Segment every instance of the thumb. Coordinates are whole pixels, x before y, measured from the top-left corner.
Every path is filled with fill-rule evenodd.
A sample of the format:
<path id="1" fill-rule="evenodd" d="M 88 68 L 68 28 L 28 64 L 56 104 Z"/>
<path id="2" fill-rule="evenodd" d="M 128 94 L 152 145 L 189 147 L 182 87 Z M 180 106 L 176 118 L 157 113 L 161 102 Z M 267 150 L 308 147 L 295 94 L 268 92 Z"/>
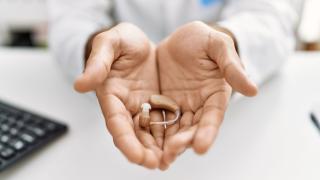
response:
<path id="1" fill-rule="evenodd" d="M 253 81 L 249 79 L 243 67 L 239 56 L 234 47 L 233 43 L 229 40 L 225 40 L 225 38 L 218 39 L 212 37 L 209 43 L 208 53 L 209 57 L 215 61 L 220 69 L 224 77 L 234 90 L 235 90 L 246 96 L 255 96 L 258 90 L 257 87 Z M 231 43 L 232 45 L 228 44 Z"/>
<path id="2" fill-rule="evenodd" d="M 74 84 L 74 86 L 75 90 L 82 93 L 85 92 L 91 91 L 97 88 L 107 77 L 110 70 L 115 57 L 114 41 L 114 37 L 113 39 L 108 38 L 107 31 L 96 36 L 93 41 L 92 45 L 92 49 L 89 57 L 87 60 L 86 66 L 84 71 L 83 74 L 78 77 Z"/>

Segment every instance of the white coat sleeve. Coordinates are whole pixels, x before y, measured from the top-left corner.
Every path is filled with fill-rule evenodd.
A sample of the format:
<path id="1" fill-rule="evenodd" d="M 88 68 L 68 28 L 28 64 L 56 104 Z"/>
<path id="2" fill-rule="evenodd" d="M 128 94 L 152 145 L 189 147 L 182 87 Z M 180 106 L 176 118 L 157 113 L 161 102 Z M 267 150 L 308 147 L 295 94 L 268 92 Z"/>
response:
<path id="1" fill-rule="evenodd" d="M 84 56 L 85 46 L 88 39 L 93 33 L 101 29 L 112 25 L 112 20 L 109 14 L 111 4 L 110 1 L 102 0 L 48 0 L 49 18 L 49 45 L 54 57 L 58 62 L 68 76 L 73 81 L 76 77 L 82 73 L 84 64 Z"/>
<path id="2" fill-rule="evenodd" d="M 218 23 L 219 25 L 228 29 L 232 32 L 237 40 L 239 53 L 240 57 L 244 64 L 249 77 L 259 85 L 265 81 L 273 74 L 277 71 L 295 48 L 296 40 L 295 32 L 299 23 L 300 12 L 302 8 L 302 1 L 298 0 L 231 0 L 226 3 L 221 15 L 221 19 Z"/>

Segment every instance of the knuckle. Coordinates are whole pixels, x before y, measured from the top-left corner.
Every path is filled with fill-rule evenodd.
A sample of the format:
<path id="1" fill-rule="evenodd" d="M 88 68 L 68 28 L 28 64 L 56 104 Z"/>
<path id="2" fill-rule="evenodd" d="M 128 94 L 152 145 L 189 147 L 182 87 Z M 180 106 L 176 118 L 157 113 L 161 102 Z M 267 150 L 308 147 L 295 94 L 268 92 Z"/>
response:
<path id="1" fill-rule="evenodd" d="M 232 68 L 233 64 L 230 60 L 229 62 L 225 62 L 222 68 L 223 69 L 221 69 L 223 74 L 226 75 L 228 71 Z"/>
<path id="2" fill-rule="evenodd" d="M 233 46 L 233 39 L 228 35 L 223 33 L 221 36 L 221 40 L 222 38 L 223 40 L 226 44 L 231 45 L 232 44 Z"/>
<path id="3" fill-rule="evenodd" d="M 198 21 L 193 21 L 186 24 L 180 28 L 179 27 L 180 31 L 193 31 L 195 33 L 200 30 L 205 29 L 203 28 L 208 28 L 208 27 L 204 22 L 200 21 L 196 20 Z"/>
<path id="4" fill-rule="evenodd" d="M 117 42 L 117 41 L 119 38 L 113 29 L 112 29 L 105 31 L 98 34 L 94 36 L 93 40 L 93 44 L 97 43 L 98 44 L 102 42 L 112 43 Z"/>
<path id="5" fill-rule="evenodd" d="M 121 42 L 123 48 L 129 51 L 134 53 L 142 59 L 145 59 L 149 54 L 153 47 L 152 43 L 141 29 L 135 25 L 131 23 L 126 22 L 122 22 L 116 26 L 114 30 L 117 32 L 119 41 Z"/>
<path id="6" fill-rule="evenodd" d="M 234 43 L 233 44 L 233 39 L 228 35 L 224 33 L 220 33 L 220 36 L 217 37 L 219 37 L 218 40 L 221 44 L 222 46 L 226 48 L 231 47 L 232 47 Z"/>
<path id="7" fill-rule="evenodd" d="M 218 36 L 213 40 L 216 42 L 214 42 L 218 47 L 222 48 L 226 48 L 227 47 L 227 43 L 223 37 L 219 36 Z"/>
<path id="8" fill-rule="evenodd" d="M 207 25 L 203 22 L 198 20 L 194 21 L 193 21 L 188 24 L 195 27 L 200 27 L 205 26 Z"/>
<path id="9" fill-rule="evenodd" d="M 103 32 L 98 34 L 94 37 L 93 42 L 95 43 L 96 42 L 100 42 L 105 40 L 106 38 L 106 34 L 107 33 Z"/>
<path id="10" fill-rule="evenodd" d="M 126 115 L 122 113 L 113 113 L 109 115 L 106 117 L 106 123 L 107 127 L 115 127 L 113 126 L 118 124 L 116 123 L 120 120 L 118 119 L 125 119 L 126 117 Z"/>
<path id="11" fill-rule="evenodd" d="M 210 38 L 209 42 L 213 44 L 218 48 L 221 48 L 226 49 L 233 46 L 233 40 L 230 36 L 226 34 L 221 32 L 216 32 L 218 33 L 210 33 L 209 38 Z"/>

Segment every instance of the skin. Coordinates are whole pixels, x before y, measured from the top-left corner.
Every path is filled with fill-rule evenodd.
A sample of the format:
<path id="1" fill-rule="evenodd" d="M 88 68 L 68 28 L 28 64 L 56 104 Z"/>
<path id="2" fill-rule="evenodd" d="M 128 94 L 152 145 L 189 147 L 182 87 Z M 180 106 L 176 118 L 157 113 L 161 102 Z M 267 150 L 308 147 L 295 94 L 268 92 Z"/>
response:
<path id="1" fill-rule="evenodd" d="M 126 157 L 129 161 L 148 168 L 158 168 L 165 170 L 187 147 L 191 147 L 199 154 L 205 153 L 214 141 L 226 110 L 232 90 L 238 91 L 246 96 L 254 96 L 257 92 L 257 88 L 247 77 L 235 48 L 235 42 L 230 34 L 223 29 L 211 27 L 201 22 L 192 22 L 179 28 L 156 47 L 139 28 L 129 23 L 122 23 L 109 30 L 105 30 L 97 33 L 88 42 L 88 46 L 86 67 L 83 75 L 79 77 L 75 83 L 75 89 L 80 92 L 95 91 L 105 118 L 107 127 L 113 137 L 115 145 Z M 139 125 L 139 115 L 141 103 L 147 102 L 151 94 L 163 94 L 171 98 L 178 103 L 182 111 L 182 116 L 178 123 L 171 125 L 166 129 L 162 126 L 152 126 L 143 129 Z M 158 111 L 151 111 L 151 121 L 162 121 L 162 114 Z M 168 112 L 167 119 L 173 119 L 175 115 Z"/>
<path id="2" fill-rule="evenodd" d="M 75 89 L 80 92 L 95 91 L 105 118 L 107 128 L 112 136 L 116 147 L 124 154 L 129 161 L 151 169 L 159 167 L 160 162 L 162 155 L 162 146 L 163 142 L 164 128 L 160 126 L 147 129 L 141 129 L 138 124 L 140 109 L 141 104 L 148 101 L 150 95 L 155 94 L 159 94 L 159 85 L 156 61 L 155 56 L 155 47 L 153 43 L 149 41 L 143 32 L 134 25 L 127 23 L 122 23 L 109 30 L 98 33 L 92 40 L 92 49 L 87 61 L 85 71 L 75 82 Z M 160 112 L 152 111 L 150 114 L 152 121 L 162 121 L 162 116 Z"/>
<path id="3" fill-rule="evenodd" d="M 166 129 L 165 136 L 164 153 L 162 159 L 162 167 L 165 169 L 174 161 L 176 157 L 184 151 L 187 147 L 191 146 L 197 154 L 204 154 L 209 149 L 217 135 L 220 126 L 222 121 L 233 89 L 247 96 L 254 96 L 257 92 L 257 88 L 254 83 L 249 80 L 245 73 L 235 47 L 235 43 L 231 36 L 221 31 L 221 29 L 217 30 L 201 22 L 192 22 L 179 28 L 159 45 L 157 51 L 157 58 L 159 66 L 159 72 L 161 87 L 161 94 L 168 96 L 175 100 L 180 107 L 183 115 L 178 123 L 170 126 Z"/>

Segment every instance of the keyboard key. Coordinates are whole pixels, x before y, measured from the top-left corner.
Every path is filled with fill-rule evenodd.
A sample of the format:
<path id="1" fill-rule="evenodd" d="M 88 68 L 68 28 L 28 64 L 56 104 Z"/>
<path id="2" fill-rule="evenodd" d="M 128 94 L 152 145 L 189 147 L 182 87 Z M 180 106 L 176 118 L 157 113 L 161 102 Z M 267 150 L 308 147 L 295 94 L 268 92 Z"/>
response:
<path id="1" fill-rule="evenodd" d="M 45 133 L 46 132 L 42 129 L 38 127 L 30 126 L 28 126 L 27 129 L 28 130 L 34 134 L 39 137 L 44 137 Z"/>
<path id="2" fill-rule="evenodd" d="M 6 147 L 4 145 L 0 143 L 0 151 Z"/>
<path id="3" fill-rule="evenodd" d="M 23 141 L 16 139 L 14 139 L 10 141 L 9 144 L 9 145 L 15 149 L 15 150 L 19 151 L 23 149 L 23 147 L 24 149 L 26 145 L 25 144 Z"/>
<path id="4" fill-rule="evenodd" d="M 58 127 L 56 124 L 49 122 L 44 125 L 44 126 L 47 130 L 51 131 L 55 131 Z"/>
<path id="5" fill-rule="evenodd" d="M 0 112 L 0 121 L 2 124 L 5 120 L 6 121 L 7 118 L 2 114 Z"/>
<path id="6" fill-rule="evenodd" d="M 23 133 L 20 137 L 22 140 L 26 142 L 31 144 L 34 143 L 35 139 L 34 136 L 31 135 L 27 133 Z"/>
<path id="7" fill-rule="evenodd" d="M 13 149 L 11 148 L 6 148 L 1 151 L 0 152 L 0 156 L 5 159 L 12 158 L 10 157 L 14 156 L 15 153 Z"/>
<path id="8" fill-rule="evenodd" d="M 0 136 L 0 142 L 5 143 L 7 143 L 9 141 L 10 137 L 8 135 L 4 134 Z"/>
<path id="9" fill-rule="evenodd" d="M 6 114 L 2 113 L 0 115 L 0 120 L 6 120 L 7 118 Z"/>
<path id="10" fill-rule="evenodd" d="M 37 117 L 33 117 L 32 119 L 34 124 L 37 125 L 41 124 L 43 121 L 43 119 Z"/>
<path id="11" fill-rule="evenodd" d="M 11 128 L 7 125 L 9 124 L 1 124 L 0 129 L 1 132 L 6 132 Z"/>
<path id="12" fill-rule="evenodd" d="M 15 123 L 16 121 L 16 120 L 13 116 L 9 116 L 11 117 L 8 117 L 8 124 L 11 125 Z"/>
<path id="13" fill-rule="evenodd" d="M 9 132 L 12 136 L 16 136 L 18 133 L 18 129 L 16 128 L 11 128 L 9 131 Z"/>
<path id="14" fill-rule="evenodd" d="M 22 115 L 22 120 L 26 121 L 31 119 L 32 115 L 31 117 L 31 114 L 25 113 Z"/>
<path id="15" fill-rule="evenodd" d="M 24 121 L 20 120 L 16 122 L 15 126 L 19 129 L 23 127 L 24 127 L 25 124 Z"/>

